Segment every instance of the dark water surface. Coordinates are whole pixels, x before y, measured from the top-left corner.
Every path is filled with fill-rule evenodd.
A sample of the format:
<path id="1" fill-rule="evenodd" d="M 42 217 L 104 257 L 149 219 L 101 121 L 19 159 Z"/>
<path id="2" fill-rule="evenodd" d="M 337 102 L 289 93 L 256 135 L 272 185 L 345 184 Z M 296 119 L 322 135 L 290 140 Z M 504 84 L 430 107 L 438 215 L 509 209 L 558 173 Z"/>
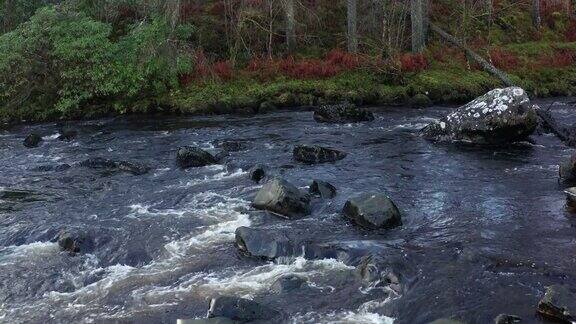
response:
<path id="1" fill-rule="evenodd" d="M 80 133 L 73 143 L 56 140 L 58 126 L 53 124 L 22 126 L 0 133 L 0 305 L 0 322 L 13 323 L 123 322 L 152 323 L 174 323 L 177 318 L 205 317 L 209 298 L 220 294 L 248 297 L 285 311 L 294 323 L 422 323 L 442 317 L 455 317 L 471 323 L 489 323 L 499 313 L 519 314 L 528 323 L 544 321 L 535 314 L 535 307 L 547 284 L 576 284 L 576 216 L 567 209 L 562 185 L 557 181 L 557 163 L 573 152 L 551 135 L 533 135 L 533 142 L 493 148 L 431 143 L 417 136 L 417 131 L 431 120 L 447 113 L 449 108 L 408 109 L 392 108 L 376 111 L 377 120 L 368 124 L 328 125 L 314 123 L 311 112 L 285 112 L 253 117 L 228 117 L 144 119 L 112 119 L 76 123 Z M 304 238 L 377 253 L 402 275 L 404 290 L 400 296 L 391 295 L 386 291 L 362 287 L 352 266 L 337 260 L 286 259 L 275 263 L 249 259 L 239 255 L 233 244 L 235 228 L 241 226 L 287 229 Z M 251 208 L 250 203 L 260 186 L 251 182 L 246 171 L 255 163 L 266 164 L 275 172 L 303 189 L 315 178 L 331 182 L 340 190 L 335 200 L 315 201 L 312 216 L 290 222 Z M 403 212 L 404 226 L 393 230 L 368 232 L 346 222 L 338 213 L 348 197 L 367 191 L 384 191 L 390 195 Z M 215 143 L 222 140 L 241 140 L 248 149 L 231 154 L 226 164 L 182 171 L 175 164 L 175 150 L 182 145 L 197 145 L 216 152 Z M 291 148 L 299 143 L 332 146 L 348 152 L 348 157 L 334 164 L 310 166 L 292 162 Z M 73 165 L 91 156 L 147 163 L 153 171 L 142 176 L 93 170 Z M 95 245 L 90 253 L 70 256 L 51 241 L 61 229 L 87 231 Z M 299 274 L 309 281 L 308 287 L 291 293 L 273 294 L 268 290 L 275 279 L 286 274 Z M 31 130 L 48 137 L 39 148 L 25 149 L 21 142 Z M 558 105 L 554 111 L 566 121 L 576 121 L 576 111 L 565 105 Z M 35 171 L 38 166 L 72 164 L 70 169 L 59 171 Z"/>

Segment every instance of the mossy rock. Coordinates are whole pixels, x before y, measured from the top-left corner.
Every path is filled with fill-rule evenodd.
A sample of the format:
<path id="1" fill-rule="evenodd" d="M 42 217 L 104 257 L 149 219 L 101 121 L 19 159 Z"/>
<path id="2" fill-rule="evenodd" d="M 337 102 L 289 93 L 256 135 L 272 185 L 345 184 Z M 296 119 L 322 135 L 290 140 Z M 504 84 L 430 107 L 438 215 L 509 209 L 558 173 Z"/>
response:
<path id="1" fill-rule="evenodd" d="M 281 93 L 279 96 L 278 95 L 274 101 L 275 105 L 279 106 L 280 107 L 287 107 L 294 106 L 296 101 L 295 95 L 293 93 L 289 92 L 283 92 L 285 93 Z"/>
<path id="2" fill-rule="evenodd" d="M 263 113 L 263 114 L 272 112 L 277 110 L 277 106 L 271 101 L 265 101 L 261 103 L 258 110 L 259 113 Z"/>
<path id="3" fill-rule="evenodd" d="M 420 94 L 422 93 L 418 94 L 417 94 L 411 98 L 409 102 L 411 106 L 416 107 L 427 107 L 432 105 L 432 100 L 425 94 Z"/>

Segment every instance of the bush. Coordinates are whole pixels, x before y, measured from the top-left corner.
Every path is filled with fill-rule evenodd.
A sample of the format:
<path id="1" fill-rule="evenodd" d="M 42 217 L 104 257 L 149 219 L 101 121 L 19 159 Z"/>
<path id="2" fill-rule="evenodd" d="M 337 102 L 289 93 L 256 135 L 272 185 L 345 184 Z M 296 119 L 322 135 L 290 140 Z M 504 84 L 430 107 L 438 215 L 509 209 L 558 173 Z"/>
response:
<path id="1" fill-rule="evenodd" d="M 127 108 L 124 103 L 139 95 L 156 96 L 165 92 L 179 82 L 177 76 L 180 70 L 190 68 L 189 62 L 169 45 L 167 40 L 170 31 L 166 22 L 160 19 L 155 19 L 148 23 L 141 24 L 116 42 L 110 40 L 112 29 L 109 24 L 96 21 L 82 13 L 70 9 L 51 7 L 41 8 L 31 19 L 13 31 L 0 36 L 0 112 L 4 119 L 28 118 L 43 119 L 55 116 L 76 116 L 80 114 L 79 107 L 86 105 L 103 105 L 115 107 L 118 112 L 125 112 Z"/>

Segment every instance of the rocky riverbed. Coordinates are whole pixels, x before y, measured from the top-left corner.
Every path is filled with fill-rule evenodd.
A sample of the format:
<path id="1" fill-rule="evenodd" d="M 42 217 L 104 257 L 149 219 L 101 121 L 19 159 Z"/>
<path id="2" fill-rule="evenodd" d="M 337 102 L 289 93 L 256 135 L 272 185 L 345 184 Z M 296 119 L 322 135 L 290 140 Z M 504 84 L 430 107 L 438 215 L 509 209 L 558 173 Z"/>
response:
<path id="1" fill-rule="evenodd" d="M 375 114 L 347 112 L 334 124 L 328 111 L 314 117 L 312 112 L 281 112 L 253 117 L 118 118 L 68 124 L 65 131 L 57 124 L 19 126 L 0 134 L 0 322 L 105 322 L 175 323 L 177 319 L 213 316 L 270 316 L 275 322 L 318 323 L 427 323 L 443 318 L 469 323 L 490 323 L 501 313 L 500 320 L 519 318 L 528 323 L 547 323 L 550 313 L 563 314 L 562 304 L 576 284 L 576 215 L 563 193 L 571 184 L 559 180 L 558 165 L 575 151 L 541 128 L 529 137 L 515 127 L 514 143 L 456 143 L 445 139 L 486 139 L 485 132 L 468 131 L 475 120 L 447 125 L 447 116 L 455 116 L 454 107 L 436 107 L 421 109 L 401 108 L 369 109 Z M 576 110 L 564 100 L 559 100 L 550 111 L 565 123 L 576 123 Z M 432 123 L 436 127 L 433 140 L 425 138 L 420 130 Z M 465 137 L 446 132 L 467 129 Z M 530 132 L 534 130 L 532 114 L 528 116 Z M 540 102 L 546 108 L 551 102 Z"/>

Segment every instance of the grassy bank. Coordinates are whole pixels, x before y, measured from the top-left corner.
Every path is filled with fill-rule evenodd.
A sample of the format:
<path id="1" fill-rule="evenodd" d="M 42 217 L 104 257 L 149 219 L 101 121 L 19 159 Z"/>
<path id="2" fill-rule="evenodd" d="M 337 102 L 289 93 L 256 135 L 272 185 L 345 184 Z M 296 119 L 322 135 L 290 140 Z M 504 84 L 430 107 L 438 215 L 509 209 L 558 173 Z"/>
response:
<path id="1" fill-rule="evenodd" d="M 427 66 L 420 71 L 414 72 L 403 72 L 391 77 L 389 73 L 367 68 L 344 72 L 336 76 L 322 79 L 303 80 L 281 77 L 263 82 L 251 77 L 240 77 L 225 81 L 215 80 L 192 84 L 187 87 L 173 91 L 158 100 L 158 104 L 165 111 L 173 113 L 200 113 L 205 114 L 266 112 L 274 109 L 296 106 L 315 106 L 346 101 L 353 102 L 359 105 L 401 105 L 424 106 L 431 104 L 452 104 L 466 102 L 496 87 L 502 86 L 499 81 L 473 64 L 469 63 L 463 55 L 453 55 L 450 59 L 439 58 L 434 52 L 443 50 L 439 48 L 426 54 Z M 576 95 L 576 43 L 531 42 L 508 45 L 491 54 L 493 63 L 509 73 L 512 79 L 535 97 L 568 96 Z"/>
<path id="2" fill-rule="evenodd" d="M 381 106 L 392 105 L 423 106 L 434 104 L 457 104 L 466 102 L 496 87 L 502 86 L 499 81 L 470 62 L 456 49 L 442 57 L 437 54 L 444 50 L 439 47 L 430 49 L 425 55 L 426 65 L 417 71 L 403 71 L 400 65 L 397 70 L 381 69 L 370 66 L 361 66 L 340 72 L 333 76 L 317 78 L 297 78 L 281 74 L 262 80 L 258 77 L 262 72 L 250 73 L 232 70 L 232 76 L 226 79 L 217 77 L 194 80 L 185 86 L 176 88 L 159 95 L 124 100 L 124 108 L 120 110 L 108 101 L 97 101 L 69 113 L 43 107 L 38 110 L 0 110 L 0 115 L 5 122 L 34 121 L 87 118 L 112 115 L 127 114 L 159 113 L 189 115 L 208 114 L 245 114 L 264 113 L 280 109 L 303 106 L 316 106 L 344 102 L 353 102 L 359 105 Z M 531 42 L 508 45 L 493 53 L 484 53 L 492 58 L 493 63 L 509 73 L 512 79 L 535 97 L 568 96 L 576 95 L 576 43 Z"/>

